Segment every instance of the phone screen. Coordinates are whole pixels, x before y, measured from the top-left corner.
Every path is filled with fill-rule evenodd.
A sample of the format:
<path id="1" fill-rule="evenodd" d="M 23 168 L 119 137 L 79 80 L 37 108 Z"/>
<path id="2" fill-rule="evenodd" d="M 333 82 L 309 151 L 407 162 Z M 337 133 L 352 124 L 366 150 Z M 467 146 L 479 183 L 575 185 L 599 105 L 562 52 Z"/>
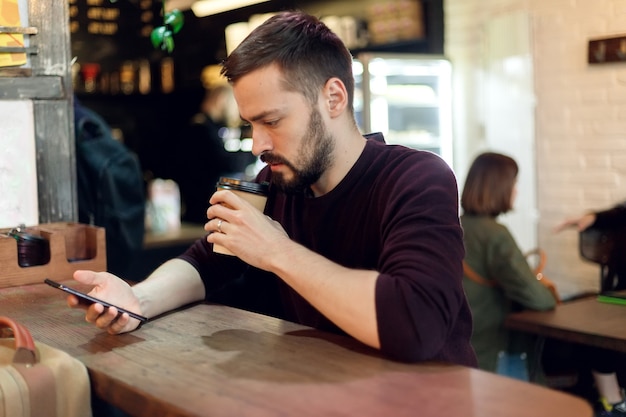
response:
<path id="1" fill-rule="evenodd" d="M 44 281 L 47 284 L 53 287 L 74 295 L 80 300 L 78 301 L 89 304 L 98 303 L 104 306 L 105 308 L 114 307 L 117 309 L 120 314 L 127 313 L 129 316 L 138 320 L 141 322 L 146 322 L 148 319 L 145 317 L 129 311 L 115 305 L 99 299 L 88 295 L 77 290 L 54 281 L 46 278 Z"/>

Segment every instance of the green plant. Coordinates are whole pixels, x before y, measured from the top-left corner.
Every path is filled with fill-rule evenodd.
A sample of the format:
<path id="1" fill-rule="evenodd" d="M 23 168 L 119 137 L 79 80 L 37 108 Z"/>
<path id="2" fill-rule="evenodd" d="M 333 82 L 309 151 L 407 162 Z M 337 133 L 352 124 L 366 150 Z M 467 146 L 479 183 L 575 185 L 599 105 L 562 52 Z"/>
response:
<path id="1" fill-rule="evenodd" d="M 150 38 L 154 47 L 171 53 L 174 49 L 174 34 L 178 33 L 182 28 L 184 23 L 184 17 L 181 11 L 176 9 L 166 13 L 165 6 L 165 0 L 161 0 L 162 5 L 163 25 L 157 27 L 152 30 Z M 108 0 L 112 3 L 115 3 L 119 0 Z"/>
<path id="2" fill-rule="evenodd" d="M 170 53 L 174 50 L 174 42 L 173 35 L 180 31 L 184 23 L 184 18 L 182 12 L 176 9 L 166 13 L 163 1 L 163 12 L 164 20 L 163 18 L 164 25 L 154 28 L 151 34 L 151 41 L 154 47 L 164 50 Z"/>

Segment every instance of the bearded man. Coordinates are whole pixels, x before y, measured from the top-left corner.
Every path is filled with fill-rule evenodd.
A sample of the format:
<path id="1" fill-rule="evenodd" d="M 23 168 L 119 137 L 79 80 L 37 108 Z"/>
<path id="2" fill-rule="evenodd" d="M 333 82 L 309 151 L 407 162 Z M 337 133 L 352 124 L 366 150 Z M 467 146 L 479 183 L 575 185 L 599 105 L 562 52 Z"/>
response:
<path id="1" fill-rule="evenodd" d="M 257 182 L 269 182 L 269 196 L 263 213 L 229 190 L 214 192 L 207 210 L 207 237 L 196 242 L 185 253 L 159 267 L 147 279 L 132 287 L 111 274 L 77 270 L 74 279 L 95 286 L 94 295 L 150 318 L 186 304 L 202 300 L 216 301 L 268 314 L 324 330 L 344 333 L 392 358 L 406 362 L 437 361 L 473 366 L 477 363 L 470 341 L 472 325 L 469 307 L 462 288 L 464 250 L 458 212 L 458 190 L 453 172 L 442 159 L 433 153 L 385 144 L 381 134 L 362 136 L 353 117 L 354 85 L 351 55 L 338 37 L 316 18 L 299 12 L 282 12 L 255 29 L 225 60 L 222 72 L 231 83 L 241 118 L 252 127 L 253 153 L 268 165 L 258 174 Z M 87 309 L 86 320 L 111 333 L 131 332 L 139 323 L 126 314 L 116 317 L 118 311 L 95 304 Z M 213 253 L 213 244 L 222 245 L 237 256 Z M 69 295 L 68 304 L 77 307 L 77 301 Z"/>

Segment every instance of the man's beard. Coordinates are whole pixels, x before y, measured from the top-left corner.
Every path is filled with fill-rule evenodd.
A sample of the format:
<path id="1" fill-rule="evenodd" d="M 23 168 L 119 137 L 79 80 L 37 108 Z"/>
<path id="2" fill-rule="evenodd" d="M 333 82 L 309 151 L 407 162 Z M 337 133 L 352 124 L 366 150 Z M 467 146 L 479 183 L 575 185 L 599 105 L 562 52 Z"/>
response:
<path id="1" fill-rule="evenodd" d="M 289 193 L 297 192 L 308 189 L 311 185 L 318 181 L 321 176 L 331 163 L 331 155 L 334 149 L 334 144 L 333 137 L 327 130 L 323 122 L 320 114 L 318 110 L 312 108 L 309 124 L 307 130 L 302 140 L 298 159 L 294 164 L 287 160 L 270 152 L 260 156 L 261 160 L 266 163 L 279 163 L 284 165 L 290 169 L 293 173 L 293 177 L 287 181 L 283 173 L 272 172 L 272 184 L 284 192 Z M 302 168 L 296 168 L 297 165 Z"/>

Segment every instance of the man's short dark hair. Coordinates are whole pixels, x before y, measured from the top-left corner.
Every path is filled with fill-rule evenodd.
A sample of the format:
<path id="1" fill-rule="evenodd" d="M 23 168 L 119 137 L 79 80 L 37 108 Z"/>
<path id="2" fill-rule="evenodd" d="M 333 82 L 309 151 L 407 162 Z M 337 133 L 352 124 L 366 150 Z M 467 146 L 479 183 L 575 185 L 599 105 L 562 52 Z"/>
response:
<path id="1" fill-rule="evenodd" d="M 286 90 L 301 92 L 312 104 L 317 101 L 320 90 L 331 77 L 338 77 L 344 84 L 348 93 L 348 107 L 353 114 L 354 88 L 354 79 L 352 71 L 352 56 L 339 37 L 317 18 L 301 12 L 290 11 L 280 13 L 271 17 L 251 32 L 223 63 L 222 74 L 231 82 L 235 82 L 242 77 L 256 70 L 276 63 L 284 74 Z"/>

